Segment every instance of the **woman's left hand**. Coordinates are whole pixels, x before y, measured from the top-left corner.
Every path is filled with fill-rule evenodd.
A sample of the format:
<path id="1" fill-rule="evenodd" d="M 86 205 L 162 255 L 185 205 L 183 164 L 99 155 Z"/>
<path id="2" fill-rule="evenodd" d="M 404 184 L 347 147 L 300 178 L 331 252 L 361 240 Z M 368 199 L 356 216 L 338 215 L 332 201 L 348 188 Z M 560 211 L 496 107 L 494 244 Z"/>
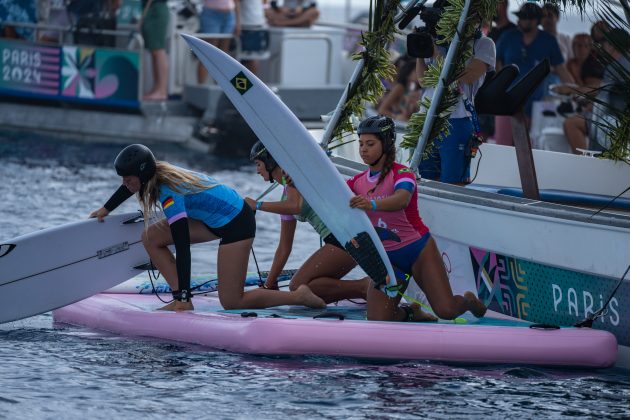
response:
<path id="1" fill-rule="evenodd" d="M 370 201 L 366 197 L 359 195 L 352 197 L 350 201 L 350 207 L 352 208 L 356 208 L 364 210 L 372 210 L 372 205 Z"/>

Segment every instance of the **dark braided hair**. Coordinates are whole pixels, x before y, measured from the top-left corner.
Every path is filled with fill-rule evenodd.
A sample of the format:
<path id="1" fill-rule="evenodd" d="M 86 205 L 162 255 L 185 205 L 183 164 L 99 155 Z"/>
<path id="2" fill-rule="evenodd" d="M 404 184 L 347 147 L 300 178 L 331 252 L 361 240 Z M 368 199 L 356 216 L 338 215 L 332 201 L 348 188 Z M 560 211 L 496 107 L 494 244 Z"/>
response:
<path id="1" fill-rule="evenodd" d="M 379 178 L 376 184 L 372 189 L 368 191 L 368 195 L 369 194 L 373 193 L 380 183 L 382 183 L 385 178 L 392 169 L 396 156 L 396 148 L 393 144 L 386 153 L 385 151 L 385 159 L 382 170 L 379 175 Z"/>

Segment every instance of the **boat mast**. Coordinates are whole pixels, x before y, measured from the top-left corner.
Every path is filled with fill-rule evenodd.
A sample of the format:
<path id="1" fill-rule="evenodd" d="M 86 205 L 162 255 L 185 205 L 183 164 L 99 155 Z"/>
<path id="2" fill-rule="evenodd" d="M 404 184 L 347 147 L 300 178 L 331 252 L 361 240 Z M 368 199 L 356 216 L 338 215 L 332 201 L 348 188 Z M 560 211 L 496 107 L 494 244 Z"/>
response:
<path id="1" fill-rule="evenodd" d="M 344 117 L 344 112 L 351 98 L 354 98 L 361 86 L 365 81 L 366 61 L 364 57 L 358 60 L 358 61 L 352 76 L 327 124 L 320 144 L 324 150 L 328 150 L 328 146 L 334 139 L 333 137 L 342 117 Z M 394 24 L 400 22 L 412 8 L 419 3 L 423 4 L 427 0 L 412 0 L 404 7 L 400 5 L 400 0 L 375 0 L 376 7 L 373 13 L 372 9 L 373 2 L 370 7 L 370 19 L 368 31 L 373 32 L 381 30 L 388 25 L 390 13 L 399 12 L 391 19 Z M 384 33 L 377 42 L 376 48 L 384 48 L 388 41 L 388 36 Z M 391 34 L 395 33 L 395 28 L 391 28 Z M 369 62 L 367 71 L 371 71 Z"/>

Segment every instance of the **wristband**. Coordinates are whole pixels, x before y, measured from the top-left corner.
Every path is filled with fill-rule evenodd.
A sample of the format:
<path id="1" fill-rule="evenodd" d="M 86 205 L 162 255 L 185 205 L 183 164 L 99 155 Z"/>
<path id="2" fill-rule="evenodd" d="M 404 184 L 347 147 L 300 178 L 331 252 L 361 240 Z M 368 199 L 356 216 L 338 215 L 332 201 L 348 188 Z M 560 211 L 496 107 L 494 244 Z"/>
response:
<path id="1" fill-rule="evenodd" d="M 256 210 L 260 210 L 262 206 L 263 202 L 262 201 L 258 201 L 256 204 Z"/>
<path id="2" fill-rule="evenodd" d="M 370 201 L 372 206 L 372 210 L 374 211 L 378 210 L 377 209 L 376 201 L 374 199 Z"/>

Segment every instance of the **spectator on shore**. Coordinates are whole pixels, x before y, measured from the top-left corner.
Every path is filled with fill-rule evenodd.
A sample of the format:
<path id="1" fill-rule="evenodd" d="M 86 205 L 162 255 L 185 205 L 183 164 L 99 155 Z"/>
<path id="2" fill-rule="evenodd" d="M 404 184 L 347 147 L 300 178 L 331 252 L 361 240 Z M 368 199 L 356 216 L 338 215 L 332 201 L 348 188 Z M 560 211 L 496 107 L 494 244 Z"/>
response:
<path id="1" fill-rule="evenodd" d="M 247 58 L 241 61 L 252 73 L 256 74 L 258 70 L 258 60 L 254 57 L 260 54 L 268 48 L 268 31 L 266 25 L 263 0 L 240 0 L 241 49 Z"/>
<path id="2" fill-rule="evenodd" d="M 496 46 L 502 34 L 515 27 L 517 25 L 509 19 L 508 11 L 509 5 L 509 0 L 502 1 L 497 1 L 496 14 L 493 18 L 494 24 L 489 32 L 487 36 L 493 40 Z M 478 115 L 481 133 L 484 138 L 489 138 L 493 137 L 495 129 L 495 117 L 490 115 Z"/>
<path id="3" fill-rule="evenodd" d="M 593 23 L 590 31 L 591 37 L 594 44 L 601 44 L 605 39 L 604 32 L 611 30 L 609 26 L 605 21 L 600 20 Z"/>
<path id="4" fill-rule="evenodd" d="M 629 106 L 623 94 L 623 88 L 624 74 L 630 73 L 630 62 L 627 57 L 630 50 L 630 35 L 622 29 L 614 28 L 609 31 L 607 36 L 604 36 L 601 42 L 602 47 L 613 61 L 606 66 L 602 82 L 597 91 L 597 97 L 598 103 L 594 103 L 592 114 L 578 115 L 572 116 L 566 119 L 563 126 L 566 137 L 575 154 L 581 153 L 578 149 L 607 149 L 610 145 L 602 125 L 610 127 L 617 124 L 617 115 L 611 115 L 611 111 L 618 114 L 627 113 Z M 571 93 L 575 91 L 582 93 L 594 92 L 594 88 L 588 87 L 574 88 L 562 86 L 558 88 L 560 93 Z M 602 103 L 608 105 L 605 108 Z"/>
<path id="5" fill-rule="evenodd" d="M 276 27 L 311 27 L 319 17 L 319 11 L 314 0 L 284 0 L 280 6 L 276 1 L 272 0 L 269 7 L 265 13 L 269 25 Z"/>
<path id="6" fill-rule="evenodd" d="M 474 146 L 479 129 L 477 125 L 477 116 L 474 106 L 475 95 L 482 85 L 487 73 L 495 69 L 496 54 L 494 42 L 479 31 L 473 42 L 473 55 L 466 63 L 466 67 L 457 80 L 460 94 L 449 118 L 449 131 L 447 136 L 441 135 L 435 139 L 433 147 L 426 153 L 419 165 L 419 172 L 422 178 L 436 180 L 447 183 L 460 184 L 470 182 L 470 166 L 471 150 Z M 426 60 L 417 59 L 417 73 L 421 84 L 428 64 L 440 54 L 440 49 L 435 47 L 434 58 Z M 423 91 L 423 97 L 432 98 L 435 88 L 429 87 Z M 448 0 L 442 4 L 448 5 Z"/>
<path id="7" fill-rule="evenodd" d="M 37 0 L 0 0 L 0 37 L 4 38 L 28 40 L 33 42 L 33 36 L 34 32 L 32 28 L 2 24 L 5 22 L 28 23 L 36 23 L 36 6 Z"/>
<path id="8" fill-rule="evenodd" d="M 586 81 L 589 86 L 593 85 L 597 86 L 600 84 L 604 74 L 605 66 L 602 62 L 599 56 L 597 47 L 601 47 L 601 45 L 604 40 L 604 32 L 611 29 L 609 25 L 604 21 L 595 21 L 591 27 L 590 32 L 592 43 L 591 55 L 587 64 L 591 67 L 587 70 L 592 74 L 593 79 Z"/>
<path id="9" fill-rule="evenodd" d="M 521 79 L 541 61 L 548 59 L 553 73 L 557 74 L 563 83 L 574 83 L 573 78 L 566 68 L 563 57 L 555 37 L 538 29 L 542 16 L 542 8 L 535 3 L 525 3 L 516 14 L 519 19 L 516 27 L 503 34 L 497 46 L 497 69 L 500 70 L 503 66 L 514 64 L 518 66 L 520 73 L 517 80 Z M 495 140 L 498 144 L 513 145 L 513 140 L 511 124 L 511 117 L 501 116 L 495 116 Z M 531 118 L 532 106 L 533 102 L 540 100 L 545 96 L 547 84 L 545 80 L 530 96 L 525 105 L 525 113 L 528 125 Z"/>
<path id="10" fill-rule="evenodd" d="M 63 26 L 71 26 L 70 13 L 67 9 L 66 1 L 60 0 L 40 0 L 38 3 L 37 17 L 38 23 L 43 23 L 48 25 Z M 37 40 L 41 42 L 56 43 L 61 44 L 64 40 L 64 32 L 57 30 L 48 29 L 38 30 Z"/>
<path id="11" fill-rule="evenodd" d="M 407 121 L 413 113 L 418 110 L 418 102 L 420 98 L 420 88 L 417 82 L 416 64 L 415 60 L 407 56 L 401 60 L 404 60 L 399 69 L 397 77 L 395 82 L 391 88 L 383 97 L 378 106 L 377 110 L 378 114 L 387 116 L 399 121 Z"/>
<path id="12" fill-rule="evenodd" d="M 571 36 L 558 32 L 557 27 L 560 16 L 560 9 L 555 3 L 545 3 L 542 8 L 542 16 L 541 23 L 543 30 L 556 38 L 565 62 L 572 58 L 572 51 Z"/>
<path id="13" fill-rule="evenodd" d="M 141 21 L 141 26 L 145 49 L 149 50 L 151 57 L 153 81 L 153 86 L 147 94 L 143 96 L 143 100 L 152 101 L 163 101 L 167 99 L 168 95 L 168 58 L 166 50 L 166 43 L 167 33 L 170 17 L 169 11 L 165 0 L 142 0 L 143 13 Z"/>
<path id="14" fill-rule="evenodd" d="M 200 32 L 206 34 L 232 34 L 236 37 L 239 37 L 241 32 L 240 15 L 240 4 L 239 0 L 205 0 L 200 18 Z M 202 38 L 225 52 L 229 51 L 232 38 Z M 197 71 L 198 84 L 204 84 L 207 80 L 208 74 L 206 69 L 199 61 Z"/>
<path id="15" fill-rule="evenodd" d="M 508 30 L 516 27 L 516 24 L 510 21 L 508 13 L 509 0 L 505 0 L 497 2 L 496 13 L 493 19 L 495 23 L 491 30 L 489 31 L 488 36 L 490 38 L 496 43 L 497 43 L 501 35 Z"/>
<path id="16" fill-rule="evenodd" d="M 592 40 L 590 35 L 586 33 L 579 33 L 574 36 L 572 44 L 573 50 L 573 57 L 567 62 L 567 68 L 575 80 L 578 86 L 588 86 L 595 87 L 599 86 L 603 77 L 603 69 L 600 63 L 597 62 L 593 53 Z"/>

